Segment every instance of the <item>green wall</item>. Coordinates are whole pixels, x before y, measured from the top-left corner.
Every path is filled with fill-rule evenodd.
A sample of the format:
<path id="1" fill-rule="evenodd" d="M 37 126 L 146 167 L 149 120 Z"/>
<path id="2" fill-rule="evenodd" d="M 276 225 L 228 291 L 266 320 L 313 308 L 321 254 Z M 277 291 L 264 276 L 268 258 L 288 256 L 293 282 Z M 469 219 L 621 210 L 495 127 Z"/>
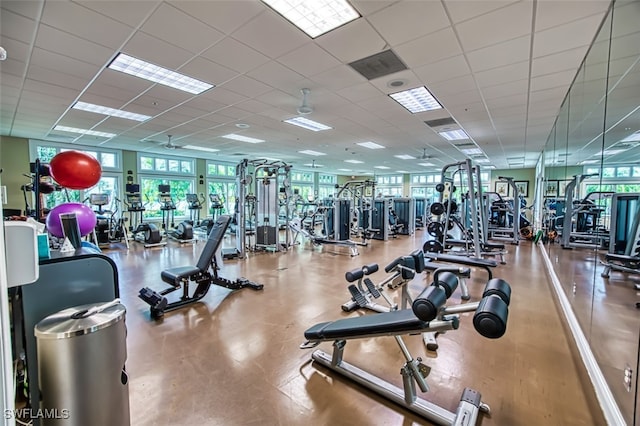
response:
<path id="1" fill-rule="evenodd" d="M 491 171 L 490 191 L 495 192 L 495 184 L 497 181 L 499 176 L 510 177 L 514 178 L 514 181 L 528 181 L 528 196 L 526 197 L 527 205 L 532 205 L 535 193 L 535 168 L 526 168 L 524 169 L 496 169 Z"/>
<path id="2" fill-rule="evenodd" d="M 5 136 L 0 136 L 0 168 L 2 168 L 2 185 L 7 187 L 7 204 L 2 207 L 6 208 L 19 209 L 24 210 L 24 200 L 21 186 L 29 183 L 29 179 L 22 175 L 29 172 L 29 146 L 28 139 Z"/>

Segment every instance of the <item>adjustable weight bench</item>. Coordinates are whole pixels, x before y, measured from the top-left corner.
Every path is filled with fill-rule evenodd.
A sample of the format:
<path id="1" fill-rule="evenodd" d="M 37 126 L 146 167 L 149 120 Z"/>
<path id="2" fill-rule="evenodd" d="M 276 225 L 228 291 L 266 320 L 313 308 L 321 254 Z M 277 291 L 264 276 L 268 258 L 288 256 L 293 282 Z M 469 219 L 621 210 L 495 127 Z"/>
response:
<path id="1" fill-rule="evenodd" d="M 306 342 L 301 345 L 301 349 L 313 348 L 326 341 L 333 341 L 333 351 L 332 355 L 320 350 L 313 351 L 312 360 L 350 379 L 401 406 L 437 424 L 446 425 L 467 426 L 475 424 L 480 412 L 490 413 L 489 406 L 481 402 L 481 397 L 478 392 L 468 388 L 464 390 L 456 414 L 437 405 L 417 397 L 416 384 L 423 393 L 430 389 L 426 381 L 430 368 L 422 363 L 420 358 L 413 359 L 400 335 L 451 331 L 459 327 L 459 313 L 475 311 L 472 321 L 477 332 L 488 338 L 499 338 L 506 332 L 506 328 L 511 290 L 509 285 L 501 279 L 491 279 L 487 284 L 481 301 L 446 308 L 447 290 L 439 285 L 428 286 L 413 302 L 412 309 L 394 311 L 316 324 L 304 332 Z M 403 389 L 342 360 L 347 340 L 378 336 L 393 336 L 406 359 L 401 371 L 403 382 Z"/>
<path id="2" fill-rule="evenodd" d="M 163 316 L 166 311 L 174 310 L 189 304 L 195 303 L 204 297 L 212 284 L 235 290 L 247 287 L 257 291 L 263 289 L 263 285 L 255 283 L 245 278 L 239 278 L 234 281 L 218 276 L 218 267 L 215 255 L 220 247 L 227 229 L 232 219 L 230 215 L 221 215 L 215 221 L 196 265 L 170 268 L 161 272 L 161 279 L 172 286 L 158 293 L 147 286 L 139 291 L 139 297 L 150 305 L 151 318 L 158 319 Z M 165 295 L 178 290 L 183 289 L 181 299 L 170 303 Z M 191 281 L 197 283 L 196 289 L 190 295 L 189 286 Z"/>
<path id="3" fill-rule="evenodd" d="M 489 281 L 493 276 L 491 269 L 497 266 L 497 262 L 490 260 L 477 258 L 464 256 L 459 256 L 450 254 L 446 254 L 430 252 L 425 252 L 424 257 L 436 261 L 440 261 L 450 263 L 463 264 L 461 265 L 476 267 L 484 269 L 487 272 Z"/>

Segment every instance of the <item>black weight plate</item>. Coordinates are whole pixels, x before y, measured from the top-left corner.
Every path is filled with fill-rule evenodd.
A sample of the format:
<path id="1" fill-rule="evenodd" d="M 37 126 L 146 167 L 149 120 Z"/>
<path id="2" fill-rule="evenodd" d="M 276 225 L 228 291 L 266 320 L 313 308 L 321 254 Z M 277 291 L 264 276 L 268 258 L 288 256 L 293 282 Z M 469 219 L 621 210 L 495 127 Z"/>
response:
<path id="1" fill-rule="evenodd" d="M 444 226 L 442 223 L 438 222 L 432 222 L 427 226 L 427 230 L 428 234 L 434 237 L 440 237 L 444 235 Z"/>
<path id="2" fill-rule="evenodd" d="M 435 190 L 440 193 L 444 192 L 445 188 L 444 184 L 443 183 L 439 183 L 435 186 Z"/>
<path id="3" fill-rule="evenodd" d="M 442 253 L 444 251 L 443 249 L 443 245 L 439 241 L 433 240 L 429 240 L 424 243 L 423 247 L 423 251 L 426 252 Z"/>
<path id="4" fill-rule="evenodd" d="M 444 213 L 445 212 L 445 208 L 443 204 L 438 202 L 431 204 L 430 209 L 431 214 L 436 215 L 440 215 Z"/>

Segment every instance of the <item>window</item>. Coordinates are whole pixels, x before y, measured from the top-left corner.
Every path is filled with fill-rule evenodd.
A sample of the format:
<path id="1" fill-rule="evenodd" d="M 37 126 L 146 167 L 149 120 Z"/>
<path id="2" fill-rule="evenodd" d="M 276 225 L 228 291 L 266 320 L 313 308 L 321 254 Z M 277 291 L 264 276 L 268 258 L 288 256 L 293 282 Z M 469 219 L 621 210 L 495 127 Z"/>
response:
<path id="1" fill-rule="evenodd" d="M 167 175 L 185 175 L 194 176 L 194 160 L 188 159 L 183 159 L 175 157 L 143 154 L 138 153 L 138 172 L 147 174 L 148 173 Z"/>
<path id="2" fill-rule="evenodd" d="M 236 165 L 231 165 L 227 163 L 215 163 L 207 161 L 207 176 L 215 176 L 231 178 L 236 178 Z"/>
<path id="3" fill-rule="evenodd" d="M 73 150 L 85 153 L 97 159 L 100 163 L 103 171 L 121 171 L 121 150 L 108 150 L 100 148 L 77 145 L 67 144 L 35 140 L 30 140 L 30 158 L 32 162 L 38 159 L 43 163 L 47 163 L 51 161 L 55 155 L 61 152 L 69 151 Z"/>
<path id="4" fill-rule="evenodd" d="M 337 183 L 337 175 L 322 174 L 318 174 L 318 189 L 317 198 L 320 199 L 326 198 L 335 194 L 336 190 L 335 186 Z M 308 198 L 304 200 L 309 200 Z"/>
<path id="5" fill-rule="evenodd" d="M 189 217 L 189 212 L 187 206 L 186 193 L 193 193 L 194 183 L 193 179 L 181 179 L 150 176 L 142 176 L 140 179 L 142 200 L 145 205 L 145 210 L 143 213 L 143 219 L 157 219 L 162 218 L 162 212 L 160 209 L 158 186 L 169 184 L 171 196 L 176 206 L 174 213 L 175 219 Z"/>
<path id="6" fill-rule="evenodd" d="M 71 202 L 86 202 L 90 193 L 108 193 L 111 201 L 109 205 L 103 206 L 102 210 L 112 210 L 118 207 L 116 199 L 121 197 L 120 191 L 122 178 L 121 169 L 121 158 L 122 154 L 120 150 L 109 150 L 100 148 L 35 140 L 30 140 L 29 144 L 30 156 L 31 161 L 38 159 L 43 163 L 49 163 L 57 153 L 73 150 L 83 152 L 95 158 L 100 162 L 103 172 L 100 181 L 94 186 L 85 190 L 75 190 L 63 189 L 44 196 L 43 207 L 50 209 L 62 203 Z M 99 210 L 95 206 L 93 210 Z"/>
<path id="7" fill-rule="evenodd" d="M 211 194 L 216 195 L 223 205 L 223 210 L 216 210 L 216 214 L 235 214 L 236 192 L 236 182 L 227 180 L 208 180 L 208 193 L 210 194 L 207 200 L 209 214 L 214 212 L 211 209 Z"/>
<path id="8" fill-rule="evenodd" d="M 381 176 L 377 176 L 376 181 L 377 185 L 376 190 L 376 196 L 381 194 L 385 196 L 403 196 L 403 175 L 383 175 Z"/>

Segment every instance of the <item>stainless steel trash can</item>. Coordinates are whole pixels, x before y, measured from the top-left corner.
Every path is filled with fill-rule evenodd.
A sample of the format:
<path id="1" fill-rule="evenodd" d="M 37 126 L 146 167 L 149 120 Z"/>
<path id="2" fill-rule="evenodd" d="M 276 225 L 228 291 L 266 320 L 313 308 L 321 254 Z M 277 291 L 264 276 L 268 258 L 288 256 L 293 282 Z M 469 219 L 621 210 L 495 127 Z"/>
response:
<path id="1" fill-rule="evenodd" d="M 130 416 L 127 374 L 124 369 L 127 354 L 126 347 L 125 307 L 117 300 L 108 303 L 84 305 L 66 309 L 45 318 L 36 325 L 35 332 L 37 343 L 38 371 L 41 395 L 42 421 L 44 425 L 85 426 L 126 426 L 130 424 Z"/>

